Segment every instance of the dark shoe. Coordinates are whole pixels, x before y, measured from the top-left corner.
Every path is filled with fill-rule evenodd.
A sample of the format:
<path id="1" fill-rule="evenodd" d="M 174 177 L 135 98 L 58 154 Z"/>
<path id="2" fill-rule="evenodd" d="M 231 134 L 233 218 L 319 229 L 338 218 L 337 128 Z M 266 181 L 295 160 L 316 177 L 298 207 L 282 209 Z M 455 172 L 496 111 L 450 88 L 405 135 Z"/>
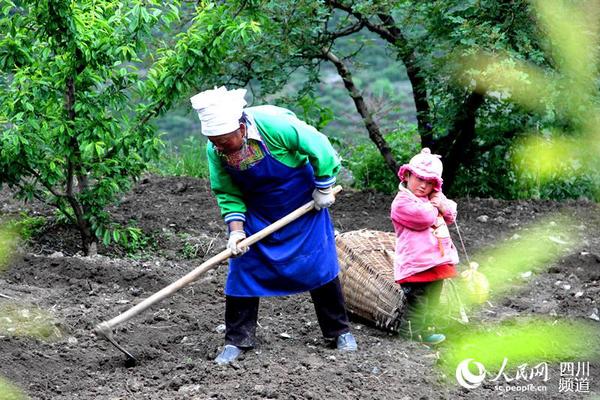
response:
<path id="1" fill-rule="evenodd" d="M 436 345 L 444 341 L 446 338 L 444 334 L 436 333 L 435 333 L 424 337 L 420 339 L 420 342 L 427 345 Z"/>
<path id="2" fill-rule="evenodd" d="M 229 364 L 237 359 L 242 352 L 240 348 L 234 345 L 225 345 L 221 353 L 216 357 L 214 361 L 219 365 L 225 365 Z"/>
<path id="3" fill-rule="evenodd" d="M 352 352 L 357 350 L 357 344 L 355 339 L 351 332 L 348 332 L 338 336 L 337 341 L 337 348 L 339 351 L 346 352 Z"/>

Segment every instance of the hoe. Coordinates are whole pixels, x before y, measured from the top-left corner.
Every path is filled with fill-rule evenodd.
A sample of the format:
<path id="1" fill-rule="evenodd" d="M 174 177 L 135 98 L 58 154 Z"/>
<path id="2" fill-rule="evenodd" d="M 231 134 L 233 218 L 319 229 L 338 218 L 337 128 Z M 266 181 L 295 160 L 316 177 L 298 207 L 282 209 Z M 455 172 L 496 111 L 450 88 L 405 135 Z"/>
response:
<path id="1" fill-rule="evenodd" d="M 113 336 L 112 330 L 117 326 L 129 320 L 144 311 L 151 306 L 174 294 L 174 293 L 192 283 L 208 271 L 216 268 L 219 264 L 232 256 L 231 250 L 226 249 L 203 263 L 187 274 L 176 281 L 165 287 L 121 314 L 107 321 L 103 321 L 97 325 L 94 330 L 97 335 L 106 339 L 127 356 L 126 365 L 131 366 L 135 365 L 136 361 L 135 357 L 123 347 L 117 343 Z M 240 246 L 244 247 L 252 245 L 274 232 L 278 230 L 310 211 L 314 208 L 314 201 L 310 201 L 279 220 L 261 230 L 240 242 Z M 335 195 L 342 190 L 341 186 L 336 186 L 333 191 Z"/>

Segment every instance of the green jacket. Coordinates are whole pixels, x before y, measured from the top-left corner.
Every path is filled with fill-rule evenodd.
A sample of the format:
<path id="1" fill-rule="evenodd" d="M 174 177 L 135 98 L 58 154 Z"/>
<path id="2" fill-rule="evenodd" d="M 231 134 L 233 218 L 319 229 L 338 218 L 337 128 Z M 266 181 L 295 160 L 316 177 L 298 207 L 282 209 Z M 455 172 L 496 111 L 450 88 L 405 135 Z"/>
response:
<path id="1" fill-rule="evenodd" d="M 319 132 L 313 127 L 298 119 L 293 112 L 283 108 L 268 105 L 247 108 L 243 111 L 251 117 L 266 146 L 274 158 L 286 165 L 293 168 L 301 166 L 308 162 L 313 166 L 315 177 L 315 187 L 329 187 L 335 183 L 335 177 L 339 171 L 341 163 L 339 157 L 326 136 Z M 224 167 L 220 155 L 209 140 L 207 147 L 207 152 L 209 167 L 211 188 L 216 197 L 222 215 L 227 223 L 236 220 L 245 221 L 246 206 L 241 191 L 234 183 Z"/>

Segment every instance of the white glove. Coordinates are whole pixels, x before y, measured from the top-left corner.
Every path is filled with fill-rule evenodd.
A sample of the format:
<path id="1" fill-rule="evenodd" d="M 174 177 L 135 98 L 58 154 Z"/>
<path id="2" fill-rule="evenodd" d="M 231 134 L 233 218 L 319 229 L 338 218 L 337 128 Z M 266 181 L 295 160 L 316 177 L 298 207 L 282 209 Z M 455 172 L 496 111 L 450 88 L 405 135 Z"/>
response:
<path id="1" fill-rule="evenodd" d="M 335 200 L 335 195 L 334 195 L 332 187 L 325 188 L 318 188 L 313 190 L 312 196 L 315 203 L 315 209 L 320 210 L 324 208 L 327 208 L 334 204 Z"/>
<path id="2" fill-rule="evenodd" d="M 242 248 L 238 247 L 238 242 L 246 238 L 245 232 L 241 230 L 235 230 L 230 232 L 228 241 L 227 248 L 231 250 L 233 257 L 237 257 L 243 254 L 248 251 L 249 247 L 244 247 Z"/>

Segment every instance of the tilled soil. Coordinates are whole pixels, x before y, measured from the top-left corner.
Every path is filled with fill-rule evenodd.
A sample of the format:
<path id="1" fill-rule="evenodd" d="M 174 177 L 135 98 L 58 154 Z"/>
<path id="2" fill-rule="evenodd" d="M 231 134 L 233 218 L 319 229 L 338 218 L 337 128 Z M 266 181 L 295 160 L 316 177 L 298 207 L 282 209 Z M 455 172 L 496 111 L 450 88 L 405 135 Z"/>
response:
<path id="1" fill-rule="evenodd" d="M 0 278 L 0 305 L 16 304 L 20 309 L 45 311 L 51 318 L 54 327 L 46 333 L 47 339 L 0 333 L 0 373 L 33 399 L 440 399 L 497 397 L 504 398 L 583 398 L 600 394 L 600 340 L 590 340 L 589 392 L 559 393 L 559 365 L 551 362 L 546 393 L 501 393 L 489 382 L 471 391 L 460 387 L 452 375 L 447 376 L 436 366 L 453 339 L 436 350 L 379 330 L 358 320 L 351 324 L 360 347 L 356 354 L 340 354 L 322 339 L 309 294 L 261 299 L 257 347 L 230 366 L 219 367 L 212 363 L 223 341 L 225 263 L 201 277 L 198 281 L 115 329 L 115 339 L 137 357 L 137 366 L 128 366 L 122 353 L 105 340 L 99 340 L 93 332 L 95 324 L 115 316 L 180 277 L 223 249 L 225 230 L 207 183 L 203 180 L 149 176 L 141 180 L 110 213 L 121 223 L 135 222 L 150 237 L 143 251 L 128 257 L 121 248 L 103 248 L 96 257 L 81 257 L 77 233 L 66 227 L 48 224 L 42 233 L 23 246 Z M 540 201 L 507 202 L 490 199 L 463 199 L 459 201 L 459 227 L 468 253 L 475 258 L 478 250 L 514 239 L 526 232 L 528 225 L 559 209 L 573 218 L 577 244 L 558 260 L 527 279 L 515 277 L 513 291 L 488 303 L 474 319 L 492 323 L 520 316 L 538 315 L 588 323 L 597 330 L 600 293 L 600 215 L 597 205 L 583 201 L 560 203 Z M 340 195 L 332 211 L 336 228 L 341 232 L 365 228 L 391 232 L 389 209 L 393 197 L 377 193 L 347 191 Z M 36 204 L 23 205 L 13 200 L 6 189 L 0 193 L 3 214 L 18 214 L 21 210 L 49 216 L 53 211 Z M 451 229 L 456 244 L 460 247 L 456 228 Z"/>

